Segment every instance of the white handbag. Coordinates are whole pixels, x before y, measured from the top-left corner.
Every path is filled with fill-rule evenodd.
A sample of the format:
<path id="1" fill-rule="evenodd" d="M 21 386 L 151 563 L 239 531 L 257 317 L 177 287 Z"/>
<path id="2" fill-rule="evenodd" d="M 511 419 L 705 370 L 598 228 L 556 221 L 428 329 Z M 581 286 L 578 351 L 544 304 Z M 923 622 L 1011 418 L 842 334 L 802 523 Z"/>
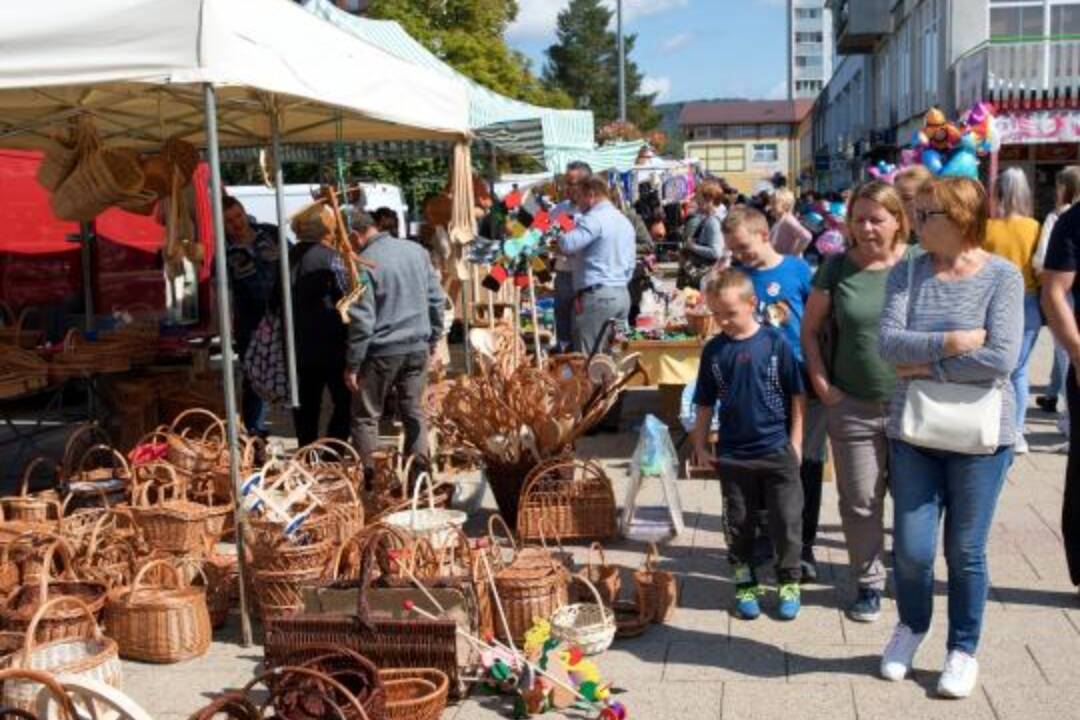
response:
<path id="1" fill-rule="evenodd" d="M 1002 390 L 997 382 L 990 386 L 915 379 L 909 382 L 902 414 L 900 433 L 902 440 L 917 447 L 974 455 L 989 455 L 996 452 L 1000 444 L 1000 424 L 1003 400 Z M 909 258 L 907 275 L 908 299 L 908 323 L 910 326 L 915 258 Z"/>

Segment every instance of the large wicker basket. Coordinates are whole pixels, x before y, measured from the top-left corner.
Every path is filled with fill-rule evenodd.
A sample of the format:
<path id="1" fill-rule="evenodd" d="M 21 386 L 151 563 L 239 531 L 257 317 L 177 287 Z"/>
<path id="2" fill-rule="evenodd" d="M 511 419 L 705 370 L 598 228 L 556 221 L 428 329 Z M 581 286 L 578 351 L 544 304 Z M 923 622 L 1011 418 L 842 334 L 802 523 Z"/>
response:
<path id="1" fill-rule="evenodd" d="M 495 566 L 494 575 L 495 592 L 492 600 L 495 606 L 496 616 L 495 628 L 496 634 L 503 642 L 521 644 L 527 631 L 532 627 L 536 618 L 548 619 L 568 601 L 568 571 L 546 549 L 534 548 L 520 549 L 511 547 L 512 553 L 507 560 L 498 549 L 493 532 L 494 520 L 500 516 L 492 516 L 489 526 L 489 535 L 492 540 L 494 552 L 490 561 Z"/>
<path id="2" fill-rule="evenodd" d="M 522 541 L 538 540 L 545 529 L 544 522 L 550 523 L 551 530 L 562 539 L 606 539 L 616 536 L 617 514 L 615 499 L 610 479 L 599 465 L 591 461 L 581 461 L 570 458 L 557 458 L 538 465 L 526 478 L 520 495 L 517 519 L 517 531 Z"/>
<path id="3" fill-rule="evenodd" d="M 121 683 L 121 666 L 115 641 L 102 635 L 91 610 L 82 601 L 72 597 L 58 597 L 43 604 L 34 615 L 27 629 L 22 651 L 11 656 L 11 667 L 44 671 L 52 675 L 72 675 L 102 682 L 113 687 L 119 687 Z M 69 606 L 83 615 L 90 627 L 88 632 L 79 636 L 37 643 L 36 632 L 42 619 L 62 606 Z M 40 687 L 38 683 L 5 678 L 3 685 L 3 705 L 34 711 Z"/>
<path id="4" fill-rule="evenodd" d="M 164 560 L 155 560 L 144 565 L 134 579 L 130 588 L 118 589 L 111 594 L 105 608 L 105 619 L 109 634 L 117 642 L 121 656 L 127 659 L 158 663 L 171 663 L 201 656 L 209 647 L 211 640 L 211 627 L 206 600 L 205 588 L 192 586 L 186 583 L 174 565 Z M 165 570 L 171 581 L 154 586 L 145 581 L 147 573 L 153 569 Z"/>
<path id="5" fill-rule="evenodd" d="M 147 482 L 136 491 L 134 502 L 129 512 L 148 543 L 154 549 L 176 554 L 202 554 L 208 539 L 218 527 L 218 517 L 213 508 L 187 499 L 179 482 L 174 479 L 162 484 Z M 153 463 L 139 467 L 139 473 L 149 475 L 161 471 L 175 478 L 175 471 L 167 464 Z M 156 500 L 150 500 L 152 490 L 158 493 Z"/>

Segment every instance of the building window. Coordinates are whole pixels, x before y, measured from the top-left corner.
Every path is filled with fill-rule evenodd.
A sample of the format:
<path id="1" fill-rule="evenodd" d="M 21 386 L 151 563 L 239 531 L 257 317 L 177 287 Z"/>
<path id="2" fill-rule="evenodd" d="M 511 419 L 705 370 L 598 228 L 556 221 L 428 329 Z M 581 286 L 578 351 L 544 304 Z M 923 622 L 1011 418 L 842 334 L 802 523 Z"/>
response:
<path id="1" fill-rule="evenodd" d="M 745 155 L 745 149 L 743 145 L 710 145 L 695 147 L 691 146 L 688 150 L 691 158 L 702 161 L 707 171 L 713 173 L 725 173 L 744 172 L 746 168 Z"/>
<path id="2" fill-rule="evenodd" d="M 797 31 L 795 34 L 795 41 L 798 43 L 823 43 L 823 32 L 809 32 Z"/>
<path id="3" fill-rule="evenodd" d="M 1080 4 L 1073 4 L 1071 5 L 1060 5 L 1051 7 L 1051 35 L 1056 36 L 1080 36 Z"/>
<path id="4" fill-rule="evenodd" d="M 939 32 L 937 2 L 928 2 L 924 9 L 924 19 L 922 37 L 922 45 L 923 90 L 931 102 L 936 100 L 938 85 L 940 52 L 939 47 Z"/>
<path id="5" fill-rule="evenodd" d="M 821 17 L 821 10 L 816 8 L 799 8 L 795 10 L 796 18 L 801 19 L 817 19 Z"/>
<path id="6" fill-rule="evenodd" d="M 777 144 L 770 143 L 768 144 L 754 144 L 752 160 L 753 164 L 770 164 L 777 163 L 779 159 L 779 148 Z"/>
<path id="7" fill-rule="evenodd" d="M 1035 3 L 1026 3 L 1014 2 L 1006 6 L 992 7 L 990 11 L 990 32 L 992 38 L 1002 39 L 1041 38 L 1044 34 L 1044 9 L 1042 1 Z"/>

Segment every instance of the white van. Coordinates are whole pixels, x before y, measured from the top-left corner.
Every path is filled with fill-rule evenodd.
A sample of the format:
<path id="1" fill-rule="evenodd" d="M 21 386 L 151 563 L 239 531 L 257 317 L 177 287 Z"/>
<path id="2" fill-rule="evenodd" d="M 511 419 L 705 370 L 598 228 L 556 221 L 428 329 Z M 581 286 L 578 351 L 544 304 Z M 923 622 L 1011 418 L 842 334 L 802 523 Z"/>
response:
<path id="1" fill-rule="evenodd" d="M 277 224 L 277 216 L 275 190 L 262 185 L 227 186 L 227 193 L 240 201 L 249 215 L 253 216 L 261 223 Z M 394 185 L 379 183 L 361 183 L 366 199 L 365 209 L 371 212 L 381 207 L 388 207 L 398 215 L 399 227 L 403 231 L 410 226 L 406 222 L 407 208 L 400 188 Z M 288 225 L 287 220 L 292 214 L 312 202 L 312 191 L 318 191 L 318 185 L 299 184 L 284 186 L 286 228 Z M 296 241 L 290 229 L 287 234 L 291 243 Z"/>

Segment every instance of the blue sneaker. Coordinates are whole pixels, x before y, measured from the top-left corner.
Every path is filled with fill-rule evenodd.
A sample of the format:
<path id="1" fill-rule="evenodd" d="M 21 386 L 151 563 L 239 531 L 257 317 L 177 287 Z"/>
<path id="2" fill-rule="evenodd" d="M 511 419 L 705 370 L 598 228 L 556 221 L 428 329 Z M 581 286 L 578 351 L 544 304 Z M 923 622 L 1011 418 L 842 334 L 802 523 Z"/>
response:
<path id="1" fill-rule="evenodd" d="M 742 619 L 753 620 L 760 616 L 761 611 L 759 601 L 762 591 L 755 578 L 752 571 L 748 565 L 740 564 L 735 567 L 734 580 L 736 585 L 735 598 L 736 605 L 735 610 L 737 616 Z"/>
<path id="2" fill-rule="evenodd" d="M 779 597 L 778 614 L 780 619 L 785 620 L 794 620 L 799 614 L 801 607 L 801 591 L 798 583 L 787 583 L 781 585 L 779 589 Z"/>
<path id="3" fill-rule="evenodd" d="M 761 612 L 759 598 L 762 593 L 761 587 L 755 584 L 742 587 L 736 589 L 735 597 L 736 603 L 735 610 L 736 614 L 740 619 L 749 620 L 753 620 L 759 617 Z"/>
<path id="4" fill-rule="evenodd" d="M 881 614 L 881 591 L 875 589 L 860 587 L 855 601 L 848 609 L 847 614 L 850 619 L 858 622 L 869 623 L 877 621 Z"/>

